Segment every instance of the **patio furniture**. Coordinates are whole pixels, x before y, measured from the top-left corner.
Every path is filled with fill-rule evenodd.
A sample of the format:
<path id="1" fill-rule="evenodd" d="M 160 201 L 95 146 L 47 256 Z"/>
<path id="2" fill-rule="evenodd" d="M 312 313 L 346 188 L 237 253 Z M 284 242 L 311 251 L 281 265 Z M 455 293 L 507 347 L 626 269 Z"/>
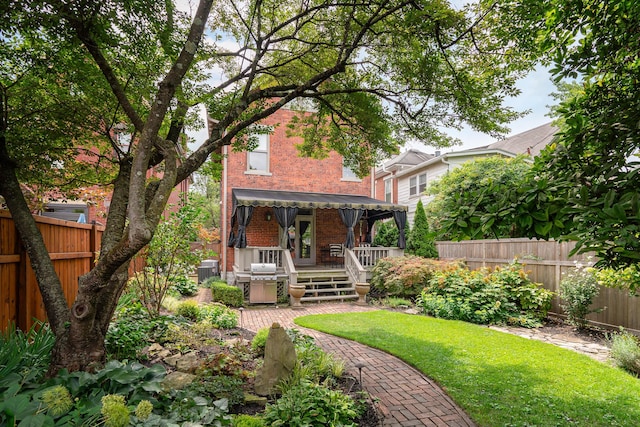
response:
<path id="1" fill-rule="evenodd" d="M 332 262 L 332 265 L 338 267 L 344 264 L 344 244 L 329 244 L 329 255 Z"/>

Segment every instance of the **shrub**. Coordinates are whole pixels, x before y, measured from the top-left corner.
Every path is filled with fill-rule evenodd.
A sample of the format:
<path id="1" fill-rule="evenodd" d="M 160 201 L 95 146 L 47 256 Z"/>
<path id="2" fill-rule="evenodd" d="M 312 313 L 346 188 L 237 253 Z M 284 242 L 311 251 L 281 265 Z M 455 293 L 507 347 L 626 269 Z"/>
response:
<path id="1" fill-rule="evenodd" d="M 211 289 L 213 300 L 214 302 L 218 302 L 233 307 L 239 307 L 243 305 L 243 294 L 241 289 L 235 286 L 229 285 L 225 282 L 217 280 L 205 281 Z"/>
<path id="2" fill-rule="evenodd" d="M 406 256 L 402 257 L 388 257 L 379 260 L 373 268 L 371 282 L 371 294 L 375 296 L 391 296 L 403 298 L 413 298 L 417 296 L 427 284 L 437 270 L 444 268 L 451 263 L 448 262 L 438 261 L 415 256 Z"/>
<path id="3" fill-rule="evenodd" d="M 246 415 L 247 414 L 242 414 L 234 417 L 233 422 L 233 427 L 265 427 L 264 421 L 260 418 L 256 416 Z"/>
<path id="4" fill-rule="evenodd" d="M 559 287 L 559 296 L 561 300 L 560 304 L 567 317 L 568 322 L 580 329 L 586 327 L 587 321 L 586 316 L 590 313 L 602 311 L 602 309 L 590 309 L 594 299 L 599 294 L 599 286 L 593 273 L 594 269 L 577 264 L 576 268 L 565 273 Z"/>
<path id="5" fill-rule="evenodd" d="M 198 285 L 192 280 L 188 276 L 181 275 L 171 278 L 171 289 L 177 292 L 182 296 L 192 296 L 198 293 Z"/>
<path id="6" fill-rule="evenodd" d="M 222 304 L 212 303 L 210 304 L 205 304 L 200 307 L 200 320 L 210 323 L 217 328 L 228 329 L 235 328 L 238 323 L 238 317 L 236 312 Z"/>
<path id="7" fill-rule="evenodd" d="M 417 304 L 426 314 L 448 319 L 454 319 L 483 324 L 510 324 L 528 327 L 538 326 L 548 311 L 553 293 L 530 281 L 519 263 L 515 262 L 504 267 L 497 267 L 493 271 L 486 269 L 471 271 L 461 266 L 451 266 L 446 270 L 436 272 L 417 300 Z"/>
<path id="8" fill-rule="evenodd" d="M 622 289 L 628 291 L 630 295 L 637 295 L 638 291 L 640 291 L 640 264 L 634 264 L 627 267 L 618 269 L 608 268 L 604 268 L 593 272 L 597 279 L 598 283 L 603 286 Z"/>
<path id="9" fill-rule="evenodd" d="M 376 223 L 376 232 L 372 244 L 376 246 L 389 247 L 393 247 L 397 246 L 399 234 L 398 228 L 393 220 L 386 221 L 380 221 Z M 405 234 L 407 231 L 405 229 Z"/>
<path id="10" fill-rule="evenodd" d="M 177 309 L 176 314 L 190 320 L 194 321 L 194 322 L 199 320 L 201 316 L 201 311 L 198 302 L 191 300 L 186 300 L 179 304 Z"/>
<path id="11" fill-rule="evenodd" d="M 640 375 L 640 344 L 637 337 L 625 331 L 622 331 L 618 334 L 614 334 L 611 338 L 611 356 L 617 366 L 626 370 L 636 375 Z"/>
<path id="12" fill-rule="evenodd" d="M 335 425 L 336 426 L 355 426 L 354 421 L 359 415 L 356 410 L 356 405 L 350 397 L 339 391 L 335 391 L 321 385 L 313 384 L 309 382 L 303 382 L 291 388 L 273 404 L 267 405 L 264 415 L 264 423 L 271 426 L 306 427 Z"/>
<path id="13" fill-rule="evenodd" d="M 253 338 L 251 344 L 252 350 L 259 354 L 263 354 L 265 349 L 266 343 L 270 328 L 266 327 L 259 330 Z"/>

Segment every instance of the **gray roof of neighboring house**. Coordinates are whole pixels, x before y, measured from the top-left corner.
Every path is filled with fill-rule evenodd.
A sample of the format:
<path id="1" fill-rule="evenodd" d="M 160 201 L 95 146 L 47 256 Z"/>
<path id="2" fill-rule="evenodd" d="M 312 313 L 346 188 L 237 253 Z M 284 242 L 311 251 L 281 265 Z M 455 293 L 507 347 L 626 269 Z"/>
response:
<path id="1" fill-rule="evenodd" d="M 403 152 L 384 162 L 381 168 L 378 168 L 378 171 L 383 170 L 400 170 L 420 164 L 435 157 L 436 156 L 414 149 L 410 149 L 404 152 Z"/>
<path id="2" fill-rule="evenodd" d="M 474 148 L 465 152 L 471 152 L 479 150 L 500 150 L 516 154 L 529 154 L 532 156 L 537 156 L 543 148 L 551 142 L 558 129 L 550 123 L 546 123 L 537 127 L 501 140 L 495 142 L 486 146 Z"/>

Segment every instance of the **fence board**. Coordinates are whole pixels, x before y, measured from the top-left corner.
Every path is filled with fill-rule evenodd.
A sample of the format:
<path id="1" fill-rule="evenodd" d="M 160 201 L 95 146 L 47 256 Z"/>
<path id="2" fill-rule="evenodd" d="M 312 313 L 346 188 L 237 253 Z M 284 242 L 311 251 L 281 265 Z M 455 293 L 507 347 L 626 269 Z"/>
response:
<path id="1" fill-rule="evenodd" d="M 525 266 L 532 281 L 540 283 L 546 288 L 556 293 L 553 299 L 551 313 L 559 315 L 563 314 L 557 294 L 559 290 L 559 285 L 564 273 L 574 268 L 577 262 L 587 263 L 591 255 L 583 254 L 569 257 L 569 253 L 576 245 L 571 242 L 561 242 L 524 239 L 508 239 L 450 242 L 436 242 L 440 259 L 464 259 L 470 270 L 485 267 L 492 268 L 510 263 L 517 257 Z M 640 333 L 640 298 L 629 296 L 627 292 L 611 288 L 601 287 L 599 295 L 594 301 L 592 308 L 598 308 L 607 307 L 603 312 L 591 314 L 587 317 L 591 323 L 612 328 L 620 326 Z"/>
<path id="2" fill-rule="evenodd" d="M 46 314 L 35 276 L 25 252 L 21 247 L 17 233 L 9 212 L 0 210 L 0 330 L 5 330 L 10 323 L 16 323 L 19 328 L 25 330 L 31 327 L 33 319 L 46 320 Z M 54 264 L 54 268 L 60 279 L 67 302 L 69 306 L 73 303 L 78 289 L 78 278 L 90 270 L 100 246 L 104 227 L 100 225 L 82 224 L 52 218 L 35 216 L 35 220 Z"/>

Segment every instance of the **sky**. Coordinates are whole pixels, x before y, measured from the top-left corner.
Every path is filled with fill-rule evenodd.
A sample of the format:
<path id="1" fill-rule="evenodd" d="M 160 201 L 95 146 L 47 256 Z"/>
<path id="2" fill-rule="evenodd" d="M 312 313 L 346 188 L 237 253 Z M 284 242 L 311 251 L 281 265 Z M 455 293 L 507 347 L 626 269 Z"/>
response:
<path id="1" fill-rule="evenodd" d="M 548 115 L 549 107 L 555 103 L 550 94 L 556 90 L 547 69 L 540 67 L 519 81 L 517 85 L 521 92 L 519 96 L 506 100 L 505 104 L 512 107 L 517 111 L 530 111 L 527 115 L 507 125 L 512 130 L 504 137 L 509 137 L 547 123 L 552 120 Z M 462 145 L 439 149 L 443 153 L 464 150 L 484 146 L 495 142 L 496 138 L 467 128 L 459 132 L 455 130 L 444 130 L 447 134 L 457 137 L 462 141 Z M 402 151 L 412 148 L 432 154 L 437 148 L 425 145 L 419 142 L 406 143 Z"/>

